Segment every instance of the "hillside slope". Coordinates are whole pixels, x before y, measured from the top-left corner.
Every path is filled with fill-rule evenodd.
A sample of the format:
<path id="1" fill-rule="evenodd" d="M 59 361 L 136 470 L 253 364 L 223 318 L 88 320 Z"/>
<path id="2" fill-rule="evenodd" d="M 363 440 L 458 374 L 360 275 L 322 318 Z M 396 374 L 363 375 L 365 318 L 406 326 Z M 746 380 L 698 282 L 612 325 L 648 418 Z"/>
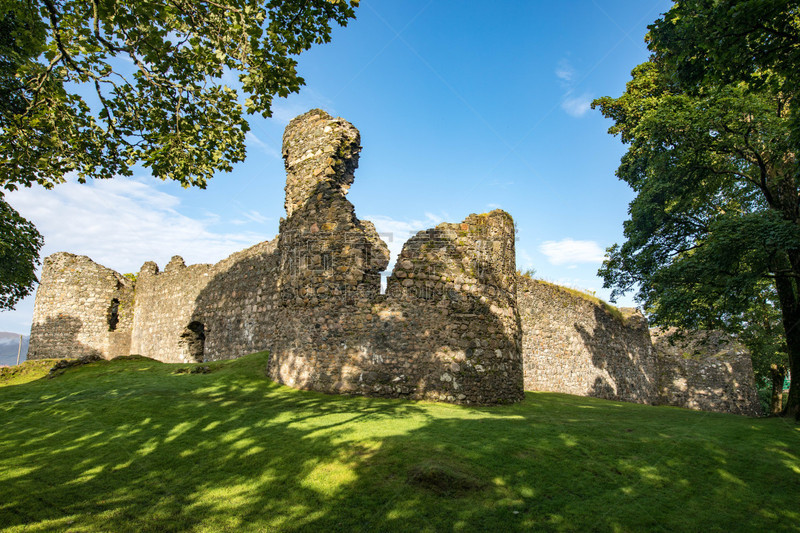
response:
<path id="1" fill-rule="evenodd" d="M 800 530 L 800 510 L 796 503 L 800 485 L 800 427 L 779 419 L 759 419 L 625 403 L 551 393 L 527 393 L 525 401 L 512 406 L 472 408 L 443 404 L 322 395 L 278 386 L 265 378 L 266 354 L 260 352 L 237 360 L 201 365 L 165 364 L 142 358 L 125 358 L 67 369 L 59 376 L 0 388 L 0 525 L 3 531 L 289 531 L 354 531 L 591 530 L 642 531 L 706 530 L 711 531 Z"/>

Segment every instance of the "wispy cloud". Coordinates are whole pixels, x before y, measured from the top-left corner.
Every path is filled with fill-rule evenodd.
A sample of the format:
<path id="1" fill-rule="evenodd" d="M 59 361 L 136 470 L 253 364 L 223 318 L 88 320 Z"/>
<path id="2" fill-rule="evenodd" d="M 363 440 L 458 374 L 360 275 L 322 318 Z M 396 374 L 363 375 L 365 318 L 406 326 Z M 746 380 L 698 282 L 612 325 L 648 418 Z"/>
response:
<path id="1" fill-rule="evenodd" d="M 284 125 L 297 116 L 306 112 L 314 108 L 321 108 L 335 116 L 336 112 L 332 101 L 318 92 L 308 87 L 304 87 L 299 94 L 292 94 L 285 98 L 276 99 L 271 106 L 272 116 L 273 119 Z"/>
<path id="2" fill-rule="evenodd" d="M 374 215 L 363 217 L 375 224 L 376 229 L 389 248 L 391 254 L 389 266 L 386 271 L 390 273 L 394 263 L 400 253 L 405 242 L 419 231 L 434 227 L 442 222 L 442 218 L 432 213 L 425 213 L 425 219 L 421 220 L 417 219 L 394 219 L 390 217 L 381 215 Z"/>
<path id="3" fill-rule="evenodd" d="M 386 289 L 386 279 L 392 272 L 397 259 L 406 241 L 418 232 L 427 229 L 434 227 L 443 221 L 442 218 L 434 214 L 426 212 L 424 220 L 414 219 L 396 219 L 382 215 L 369 215 L 364 217 L 364 219 L 373 222 L 381 238 L 388 246 L 390 253 L 390 261 L 386 269 L 382 275 L 381 282 L 382 290 Z"/>
<path id="4" fill-rule="evenodd" d="M 575 74 L 575 70 L 570 63 L 566 58 L 562 58 L 558 63 L 555 72 L 556 76 L 566 84 L 570 83 L 574 80 Z"/>
<path id="5" fill-rule="evenodd" d="M 594 241 L 574 240 L 570 238 L 566 238 L 559 241 L 546 241 L 540 245 L 539 249 L 541 253 L 545 255 L 550 263 L 554 265 L 575 265 L 581 263 L 598 263 L 603 261 L 605 254 L 604 250 Z"/>
<path id="6" fill-rule="evenodd" d="M 237 225 L 243 225 L 252 223 L 259 224 L 263 224 L 269 221 L 271 219 L 265 216 L 259 212 L 254 210 L 252 210 L 245 212 L 241 213 L 242 218 L 238 218 L 231 221 L 232 224 Z"/>
<path id="7" fill-rule="evenodd" d="M 518 248 L 517 253 L 517 264 L 519 269 L 524 270 L 530 269 L 534 267 L 534 261 L 531 255 L 523 248 Z"/>
<path id="8" fill-rule="evenodd" d="M 576 86 L 578 85 L 577 72 L 568 59 L 562 58 L 558 63 L 555 70 L 555 74 L 564 89 L 564 93 L 561 104 L 561 108 L 569 115 L 576 118 L 584 116 L 590 109 L 590 105 L 593 98 L 589 92 L 584 92 L 579 95 L 576 92 Z"/>
<path id="9" fill-rule="evenodd" d="M 568 92 L 561 104 L 562 109 L 571 116 L 578 118 L 583 116 L 590 110 L 591 106 L 592 96 L 588 93 L 584 93 L 579 96 L 571 96 L 572 93 Z"/>
<path id="10" fill-rule="evenodd" d="M 262 140 L 251 131 L 246 132 L 246 141 L 247 145 L 255 146 L 261 151 L 268 155 L 278 159 L 282 158 L 280 151 Z"/>
<path id="11" fill-rule="evenodd" d="M 159 190 L 148 180 L 116 178 L 112 180 L 97 180 L 82 185 L 72 180 L 49 191 L 38 188 L 24 189 L 8 194 L 9 202 L 24 216 L 33 222 L 45 237 L 44 256 L 57 251 L 65 251 L 87 255 L 101 264 L 122 272 L 135 272 L 146 260 L 154 260 L 163 266 L 173 254 L 183 255 L 187 263 L 216 262 L 234 252 L 265 239 L 266 235 L 249 231 L 238 233 L 221 233 L 214 231 L 213 226 L 221 221 L 216 214 L 208 214 L 200 218 L 193 218 L 180 213 L 180 198 Z M 256 221 L 266 218 L 252 211 L 244 216 Z"/>

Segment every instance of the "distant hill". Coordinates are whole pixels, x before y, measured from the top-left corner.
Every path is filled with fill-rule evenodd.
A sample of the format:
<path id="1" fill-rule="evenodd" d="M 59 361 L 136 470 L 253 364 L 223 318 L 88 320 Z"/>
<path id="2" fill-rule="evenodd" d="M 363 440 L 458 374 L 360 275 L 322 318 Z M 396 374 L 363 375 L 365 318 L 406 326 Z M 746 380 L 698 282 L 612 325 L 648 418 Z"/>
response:
<path id="1" fill-rule="evenodd" d="M 19 334 L 8 332 L 0 332 L 0 365 L 12 365 L 16 364 L 17 355 L 19 346 Z M 20 358 L 20 362 L 25 361 L 29 343 L 29 336 L 23 336 Z"/>

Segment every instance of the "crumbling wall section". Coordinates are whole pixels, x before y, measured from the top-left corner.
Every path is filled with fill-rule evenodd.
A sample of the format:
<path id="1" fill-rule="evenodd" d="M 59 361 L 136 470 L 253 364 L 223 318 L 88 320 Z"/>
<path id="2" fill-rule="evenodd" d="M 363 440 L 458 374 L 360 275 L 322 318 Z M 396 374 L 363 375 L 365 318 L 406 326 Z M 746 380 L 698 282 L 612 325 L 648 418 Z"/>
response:
<path id="1" fill-rule="evenodd" d="M 197 344 L 206 333 L 202 331 L 194 331 L 197 327 L 193 318 L 196 300 L 211 278 L 212 266 L 203 264 L 186 266 L 181 256 L 174 256 L 161 273 L 154 262 L 148 262 L 143 265 L 137 276 L 135 316 L 131 347 L 131 352 L 166 362 L 195 362 L 205 360 Z"/>
<path id="2" fill-rule="evenodd" d="M 499 403 L 519 400 L 522 396 L 521 361 L 519 354 L 519 331 L 515 309 L 513 222 L 508 214 L 473 215 L 461 224 L 446 225 L 420 234 L 406 244 L 399 265 L 388 281 L 387 296 L 380 295 L 380 273 L 388 264 L 388 250 L 371 223 L 359 220 L 346 196 L 358 159 L 358 132 L 350 124 L 316 109 L 293 120 L 285 131 L 283 151 L 287 170 L 287 219 L 281 223 L 277 252 L 279 259 L 277 290 L 279 302 L 274 321 L 279 324 L 270 340 L 271 355 L 268 373 L 279 382 L 299 388 L 380 396 L 435 399 L 463 403 Z M 497 241 L 496 258 L 487 258 L 482 247 Z"/>
<path id="3" fill-rule="evenodd" d="M 86 355 L 97 355 L 108 358 L 129 353 L 132 326 L 134 315 L 134 283 L 118 273 L 94 262 L 89 257 L 60 252 L 51 255 L 44 260 L 36 296 L 28 359 L 79 357 Z"/>
<path id="4" fill-rule="evenodd" d="M 557 392 L 650 404 L 657 402 L 656 358 L 653 353 L 646 321 L 639 311 L 631 309 L 614 312 L 602 304 L 576 292 L 542 281 L 519 276 L 518 304 L 522 323 L 525 389 Z"/>
<path id="5" fill-rule="evenodd" d="M 407 379 L 436 399 L 469 403 L 491 403 L 520 401 L 523 397 L 521 331 L 517 306 L 514 239 L 515 233 L 513 219 L 504 211 L 496 210 L 486 214 L 472 214 L 459 224 L 444 223 L 433 229 L 420 232 L 405 244 L 392 274 L 387 281 L 387 309 L 403 318 L 401 331 L 392 338 L 385 334 L 377 336 L 374 343 L 381 347 L 391 347 L 396 354 L 408 354 L 414 365 L 418 375 Z M 409 374 L 398 367 L 393 374 Z"/>
<path id="6" fill-rule="evenodd" d="M 754 416 L 762 415 L 756 388 L 751 358 L 745 347 L 720 331 L 697 331 L 681 335 L 675 331 L 654 328 L 650 331 L 658 361 L 658 381 L 659 403 L 699 410 L 723 412 Z"/>
<path id="7" fill-rule="evenodd" d="M 277 240 L 260 243 L 245 250 L 234 254 L 212 267 L 208 280 L 194 300 L 191 322 L 202 324 L 205 332 L 204 361 L 230 359 L 246 354 L 267 349 L 280 325 L 276 319 L 278 300 L 277 286 L 278 256 L 276 252 Z"/>

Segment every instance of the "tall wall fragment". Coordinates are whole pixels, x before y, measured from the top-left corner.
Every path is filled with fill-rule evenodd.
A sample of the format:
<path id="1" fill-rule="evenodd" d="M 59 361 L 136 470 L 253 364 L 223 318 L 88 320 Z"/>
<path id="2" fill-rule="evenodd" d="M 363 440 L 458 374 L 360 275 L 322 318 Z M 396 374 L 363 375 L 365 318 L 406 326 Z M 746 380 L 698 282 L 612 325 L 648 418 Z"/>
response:
<path id="1" fill-rule="evenodd" d="M 576 292 L 549 283 L 520 276 L 519 303 L 523 332 L 523 347 L 526 390 L 542 390 L 651 404 L 657 402 L 656 358 L 653 353 L 646 320 L 638 311 L 630 309 L 615 313 L 601 304 Z"/>
<path id="2" fill-rule="evenodd" d="M 43 263 L 40 283 L 36 296 L 28 359 L 75 357 L 87 355 L 99 355 L 106 358 L 129 354 L 131 333 L 134 316 L 133 303 L 134 297 L 133 282 L 112 270 L 97 264 L 87 257 L 61 252 L 47 257 Z"/>
<path id="3" fill-rule="evenodd" d="M 45 260 L 36 299 L 29 358 L 71 357 L 96 353 L 105 357 L 135 353 L 171 363 L 228 359 L 261 350 L 270 350 L 268 372 L 275 380 L 294 387 L 329 392 L 435 400 L 467 404 L 509 403 L 523 398 L 523 389 L 554 391 L 645 403 L 666 403 L 704 409 L 751 413 L 752 369 L 740 361 L 716 357 L 700 363 L 653 349 L 644 316 L 635 311 L 618 312 L 569 290 L 515 274 L 514 223 L 508 213 L 498 210 L 421 231 L 406 243 L 387 282 L 386 294 L 380 294 L 380 277 L 389 262 L 389 250 L 370 222 L 359 219 L 346 195 L 353 181 L 361 147 L 358 130 L 345 120 L 314 109 L 292 120 L 285 130 L 282 149 L 286 168 L 286 220 L 281 220 L 279 236 L 236 253 L 214 265 L 187 265 L 176 255 L 161 273 L 155 263 L 145 262 L 135 282 L 82 256 L 58 252 Z"/>

